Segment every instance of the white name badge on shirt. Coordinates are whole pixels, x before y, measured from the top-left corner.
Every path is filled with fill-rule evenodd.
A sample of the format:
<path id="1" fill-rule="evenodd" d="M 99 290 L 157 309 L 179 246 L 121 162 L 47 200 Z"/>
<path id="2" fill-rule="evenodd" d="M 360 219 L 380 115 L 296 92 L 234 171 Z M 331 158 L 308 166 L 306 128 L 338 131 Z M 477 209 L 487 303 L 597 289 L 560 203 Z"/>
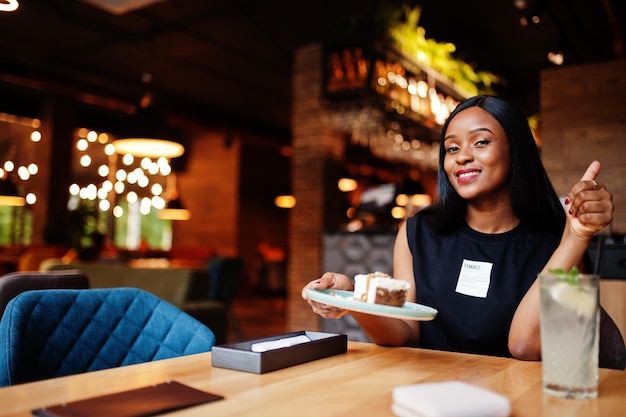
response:
<path id="1" fill-rule="evenodd" d="M 490 278 L 492 267 L 492 263 L 468 260 L 464 259 L 461 268 L 455 291 L 461 294 L 482 298 L 486 298 L 490 282 Z"/>

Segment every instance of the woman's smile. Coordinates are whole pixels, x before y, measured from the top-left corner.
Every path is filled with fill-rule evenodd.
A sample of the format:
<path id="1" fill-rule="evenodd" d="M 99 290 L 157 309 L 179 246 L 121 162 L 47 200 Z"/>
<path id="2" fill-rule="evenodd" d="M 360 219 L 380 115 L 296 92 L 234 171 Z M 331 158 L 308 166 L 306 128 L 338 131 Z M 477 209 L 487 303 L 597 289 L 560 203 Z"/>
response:
<path id="1" fill-rule="evenodd" d="M 481 172 L 480 170 L 472 169 L 469 170 L 467 169 L 463 170 L 461 170 L 456 172 L 456 176 L 458 183 L 463 184 L 469 183 L 474 181 L 480 174 Z"/>

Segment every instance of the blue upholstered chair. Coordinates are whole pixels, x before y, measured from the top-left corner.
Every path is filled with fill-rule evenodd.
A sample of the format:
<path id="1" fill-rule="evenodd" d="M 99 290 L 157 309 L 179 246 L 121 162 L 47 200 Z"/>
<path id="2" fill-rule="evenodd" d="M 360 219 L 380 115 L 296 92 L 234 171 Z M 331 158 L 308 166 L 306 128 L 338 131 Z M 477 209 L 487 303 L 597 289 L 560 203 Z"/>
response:
<path id="1" fill-rule="evenodd" d="M 4 386 L 157 360 L 210 351 L 215 343 L 215 337 L 210 329 L 175 306 L 145 291 L 134 288 L 109 288 L 103 289 L 68 290 L 62 289 L 25 291 L 10 301 L 0 322 L 0 386 Z"/>

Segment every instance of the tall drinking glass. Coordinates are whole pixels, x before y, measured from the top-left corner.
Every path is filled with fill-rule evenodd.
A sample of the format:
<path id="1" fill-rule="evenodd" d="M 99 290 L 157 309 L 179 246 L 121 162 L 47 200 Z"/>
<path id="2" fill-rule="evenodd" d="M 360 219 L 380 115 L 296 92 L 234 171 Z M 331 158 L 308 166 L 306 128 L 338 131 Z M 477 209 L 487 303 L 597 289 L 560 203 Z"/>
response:
<path id="1" fill-rule="evenodd" d="M 540 312 L 543 382 L 544 391 L 551 395 L 563 398 L 584 399 L 596 398 L 598 393 L 599 327 L 600 308 L 599 303 L 599 285 L 600 279 L 599 275 L 585 274 L 572 275 L 568 274 L 543 273 L 539 275 L 540 281 Z"/>

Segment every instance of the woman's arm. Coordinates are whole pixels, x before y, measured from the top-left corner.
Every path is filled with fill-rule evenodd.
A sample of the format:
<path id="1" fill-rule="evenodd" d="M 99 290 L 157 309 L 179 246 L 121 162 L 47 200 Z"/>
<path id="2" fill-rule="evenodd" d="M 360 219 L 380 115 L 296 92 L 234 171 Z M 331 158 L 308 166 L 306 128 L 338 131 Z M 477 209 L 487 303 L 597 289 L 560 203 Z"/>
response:
<path id="1" fill-rule="evenodd" d="M 414 345 L 419 341 L 419 328 L 416 321 L 407 321 L 354 312 L 350 312 L 372 342 L 382 345 L 391 346 Z M 408 247 L 405 224 L 399 230 L 394 248 L 394 278 L 408 281 L 411 286 L 407 295 L 407 301 L 416 301 L 416 295 L 413 274 L 412 257 Z M 346 275 L 328 272 L 320 278 L 310 282 L 305 288 L 312 288 L 319 289 L 330 288 L 353 291 L 353 282 Z M 314 312 L 325 318 L 339 318 L 346 314 L 347 311 L 309 300 L 303 288 L 302 296 L 311 306 Z"/>
<path id="2" fill-rule="evenodd" d="M 397 319 L 383 318 L 370 315 L 353 313 L 353 317 L 357 320 L 368 337 L 376 344 L 390 346 L 417 345 L 419 342 L 419 321 L 408 321 Z M 406 221 L 400 227 L 397 235 L 394 247 L 393 272 L 394 279 L 401 279 L 409 282 L 410 288 L 407 293 L 407 301 L 412 302 L 416 302 L 416 294 L 412 255 L 409 249 L 406 228 Z"/>
<path id="3" fill-rule="evenodd" d="M 539 313 L 540 309 L 539 280 L 536 279 L 525 295 L 517 308 L 511 324 L 508 343 L 510 353 L 515 357 L 522 360 L 541 360 L 540 322 Z M 577 240 L 563 235 L 561 242 L 545 266 L 542 272 L 558 268 L 569 270 L 572 266 L 581 264 L 589 243 L 583 240 Z"/>
<path id="4" fill-rule="evenodd" d="M 575 266 L 580 267 L 586 252 L 595 234 L 611 223 L 614 208 L 611 195 L 602 184 L 598 184 L 595 179 L 600 169 L 600 162 L 594 161 L 588 168 L 581 180 L 571 189 L 566 198 L 566 225 L 559 245 L 543 269 L 546 273 L 550 269 L 559 269 L 568 270 Z M 518 307 L 512 321 L 509 336 L 508 348 L 514 357 L 524 360 L 539 360 L 541 356 L 540 327 L 539 318 L 539 281 L 535 280 Z"/>

